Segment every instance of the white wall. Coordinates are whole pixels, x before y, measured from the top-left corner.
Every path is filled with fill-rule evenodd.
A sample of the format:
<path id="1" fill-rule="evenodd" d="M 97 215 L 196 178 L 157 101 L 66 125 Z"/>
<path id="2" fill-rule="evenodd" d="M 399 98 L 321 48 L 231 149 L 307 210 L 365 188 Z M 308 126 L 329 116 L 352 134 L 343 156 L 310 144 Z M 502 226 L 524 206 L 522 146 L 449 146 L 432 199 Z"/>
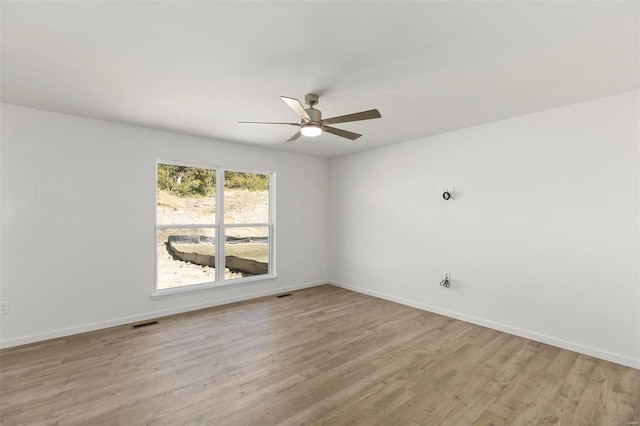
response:
<path id="1" fill-rule="evenodd" d="M 638 92 L 630 92 L 330 160 L 330 281 L 349 288 L 640 368 L 639 131 Z M 437 188 L 444 185 L 456 186 L 456 199 L 446 202 L 437 195 Z M 438 285 L 446 271 L 453 275 L 452 289 L 443 291 Z"/>
<path id="2" fill-rule="evenodd" d="M 328 213 L 328 160 L 261 149 L 3 104 L 2 109 L 1 183 L 2 187 L 1 300 L 10 302 L 10 313 L 1 317 L 0 338 L 4 347 L 157 316 L 326 282 L 328 275 L 327 243 Z M 288 265 L 289 272 L 272 281 L 153 300 L 155 272 L 155 158 L 275 171 L 277 182 L 276 250 L 278 266 Z"/>

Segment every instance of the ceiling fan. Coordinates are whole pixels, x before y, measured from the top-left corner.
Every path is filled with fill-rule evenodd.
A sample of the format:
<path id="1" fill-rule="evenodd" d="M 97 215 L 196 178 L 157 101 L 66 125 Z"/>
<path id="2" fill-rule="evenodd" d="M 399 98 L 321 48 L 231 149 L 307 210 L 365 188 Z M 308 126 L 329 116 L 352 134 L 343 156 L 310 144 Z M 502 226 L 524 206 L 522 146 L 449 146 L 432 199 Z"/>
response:
<path id="1" fill-rule="evenodd" d="M 301 121 L 297 123 L 257 122 L 238 122 L 241 124 L 275 124 L 299 126 L 299 131 L 292 136 L 287 142 L 294 142 L 302 135 L 312 137 L 319 136 L 323 131 L 352 140 L 359 138 L 361 134 L 356 133 L 328 126 L 328 124 L 333 124 L 381 118 L 381 115 L 377 109 L 324 119 L 321 118 L 321 111 L 313 107 L 318 104 L 319 95 L 314 94 L 307 94 L 305 97 L 305 103 L 310 106 L 306 110 L 298 99 L 281 96 L 282 100 L 299 115 Z"/>

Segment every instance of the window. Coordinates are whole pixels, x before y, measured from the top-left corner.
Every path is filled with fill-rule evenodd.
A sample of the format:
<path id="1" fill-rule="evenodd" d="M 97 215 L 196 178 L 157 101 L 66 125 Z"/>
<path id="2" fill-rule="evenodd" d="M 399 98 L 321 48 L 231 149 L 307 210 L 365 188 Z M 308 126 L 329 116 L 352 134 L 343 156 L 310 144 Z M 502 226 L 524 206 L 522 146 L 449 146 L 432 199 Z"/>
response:
<path id="1" fill-rule="evenodd" d="M 264 275 L 269 273 L 270 243 L 270 204 L 269 195 L 270 175 L 264 174 L 230 171 L 224 171 L 224 243 L 225 279 L 236 279 L 248 275 Z"/>
<path id="2" fill-rule="evenodd" d="M 162 162 L 158 162 L 156 182 L 156 245 L 157 253 L 156 290 L 160 292 L 179 288 L 196 289 L 255 280 L 261 276 L 268 277 L 273 275 L 273 228 L 272 207 L 273 173 L 239 171 L 220 168 Z"/>

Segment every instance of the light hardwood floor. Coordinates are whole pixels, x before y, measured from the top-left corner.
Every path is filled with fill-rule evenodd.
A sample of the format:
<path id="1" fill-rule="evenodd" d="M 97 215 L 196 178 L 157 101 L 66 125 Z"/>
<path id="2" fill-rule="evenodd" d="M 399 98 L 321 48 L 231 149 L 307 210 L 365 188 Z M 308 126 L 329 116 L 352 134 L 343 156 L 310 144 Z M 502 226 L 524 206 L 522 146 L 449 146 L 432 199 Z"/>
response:
<path id="1" fill-rule="evenodd" d="M 640 371 L 445 317 L 327 285 L 294 292 L 291 297 L 269 297 L 160 319 L 158 324 L 144 328 L 118 327 L 0 351 L 0 423 L 4 426 L 23 424 L 116 425 L 267 425 L 271 424 L 452 425 L 636 425 L 640 420 Z"/>

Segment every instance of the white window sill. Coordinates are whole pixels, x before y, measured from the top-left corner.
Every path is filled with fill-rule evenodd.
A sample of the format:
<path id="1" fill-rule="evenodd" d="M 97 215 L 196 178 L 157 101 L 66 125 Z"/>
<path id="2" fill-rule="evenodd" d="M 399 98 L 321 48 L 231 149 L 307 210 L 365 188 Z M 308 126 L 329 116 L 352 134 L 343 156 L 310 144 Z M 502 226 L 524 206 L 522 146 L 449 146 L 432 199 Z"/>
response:
<path id="1" fill-rule="evenodd" d="M 276 275 L 261 275 L 263 276 L 242 278 L 231 280 L 227 280 L 222 283 L 213 282 L 165 289 L 155 291 L 151 296 L 152 300 L 162 299 L 170 297 L 184 295 L 228 288 L 262 283 L 268 281 L 272 281 L 278 278 Z"/>

